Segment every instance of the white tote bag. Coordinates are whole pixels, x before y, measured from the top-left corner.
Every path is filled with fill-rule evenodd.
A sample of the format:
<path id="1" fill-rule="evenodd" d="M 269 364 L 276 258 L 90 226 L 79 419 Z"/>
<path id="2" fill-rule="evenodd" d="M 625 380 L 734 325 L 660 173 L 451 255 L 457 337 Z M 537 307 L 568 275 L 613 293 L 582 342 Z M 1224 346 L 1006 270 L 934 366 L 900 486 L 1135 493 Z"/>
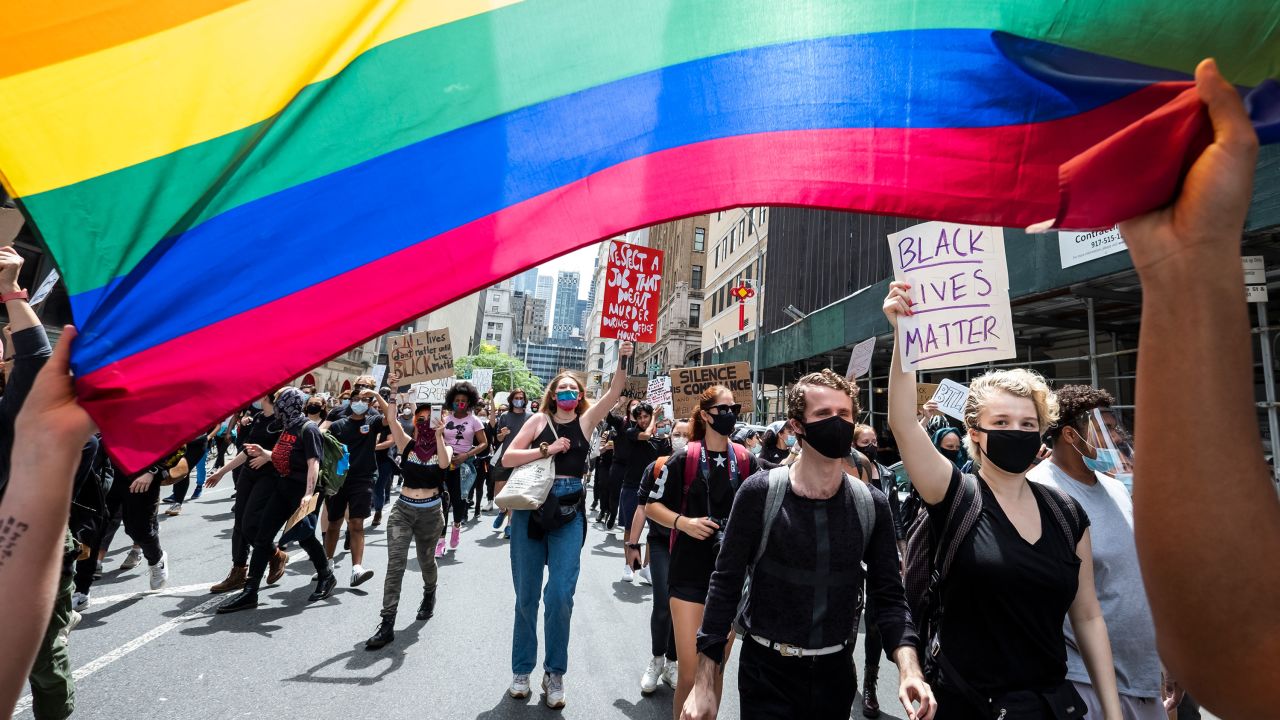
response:
<path id="1" fill-rule="evenodd" d="M 536 510 L 544 503 L 549 494 L 554 483 L 555 471 L 553 454 L 547 457 L 535 460 L 513 469 L 509 475 L 505 486 L 495 499 L 495 505 L 504 510 Z M 557 439 L 554 422 L 549 419 L 548 424 L 551 428 L 553 435 Z"/>

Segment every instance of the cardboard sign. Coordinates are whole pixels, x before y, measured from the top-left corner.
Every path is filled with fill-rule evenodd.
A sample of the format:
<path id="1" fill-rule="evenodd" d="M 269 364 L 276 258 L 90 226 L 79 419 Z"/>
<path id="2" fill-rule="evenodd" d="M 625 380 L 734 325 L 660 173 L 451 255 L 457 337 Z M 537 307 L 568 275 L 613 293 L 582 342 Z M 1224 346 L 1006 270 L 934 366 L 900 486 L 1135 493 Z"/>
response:
<path id="1" fill-rule="evenodd" d="M 876 342 L 876 337 L 872 336 L 854 346 L 845 379 L 855 379 L 865 374 L 869 371 L 872 357 Z"/>
<path id="2" fill-rule="evenodd" d="M 628 394 L 627 397 L 642 398 L 647 397 L 647 393 L 649 380 L 648 376 L 641 375 L 639 376 L 628 376 L 627 379 L 625 389 Z"/>
<path id="3" fill-rule="evenodd" d="M 394 372 L 398 373 L 400 384 L 412 384 L 453 375 L 453 359 L 449 331 L 446 327 L 439 330 L 430 330 L 392 337 L 389 343 L 389 358 Z"/>
<path id="4" fill-rule="evenodd" d="M 284 532 L 286 532 L 308 515 L 315 511 L 318 506 L 319 500 L 324 494 L 321 490 L 314 493 L 311 500 L 307 505 L 299 507 L 288 519 L 284 527 Z"/>
<path id="5" fill-rule="evenodd" d="M 649 380 L 647 391 L 647 401 L 654 409 L 656 415 L 661 408 L 662 414 L 661 419 L 676 420 L 672 395 L 672 382 L 670 376 L 663 376 Z"/>
<path id="6" fill-rule="evenodd" d="M 1125 251 L 1127 247 L 1117 225 L 1109 229 L 1081 232 L 1058 232 L 1061 265 L 1063 269 L 1119 252 Z"/>
<path id="7" fill-rule="evenodd" d="M 746 362 L 733 363 L 677 369 L 670 373 L 675 414 L 675 418 L 689 418 L 697 406 L 698 396 L 707 388 L 713 385 L 723 385 L 732 391 L 735 403 L 741 403 L 743 415 L 754 410 L 750 363 Z"/>
<path id="8" fill-rule="evenodd" d="M 652 343 L 657 341 L 658 306 L 664 253 L 656 249 L 615 241 L 610 242 L 599 337 Z"/>
<path id="9" fill-rule="evenodd" d="M 45 300 L 51 293 L 59 278 L 59 272 L 55 269 L 48 274 L 31 297 L 29 301 L 30 306 L 35 307 Z"/>
<path id="10" fill-rule="evenodd" d="M 0 247 L 6 247 L 12 244 L 25 222 L 25 218 L 17 208 L 6 208 L 0 207 Z"/>
<path id="11" fill-rule="evenodd" d="M 405 393 L 405 402 L 417 403 L 430 403 L 434 405 L 440 405 L 445 401 L 445 397 L 450 388 L 459 381 L 456 377 L 446 377 L 415 383 L 411 386 L 409 392 Z"/>
<path id="12" fill-rule="evenodd" d="M 483 396 L 488 394 L 492 391 L 494 370 L 490 368 L 473 368 L 471 381 L 479 393 Z"/>
<path id="13" fill-rule="evenodd" d="M 964 418 L 964 407 L 969 394 L 968 387 L 948 379 L 944 379 L 930 400 L 938 405 L 938 409 L 943 413 L 962 422 Z"/>
<path id="14" fill-rule="evenodd" d="M 1016 357 L 1008 290 L 1009 286 L 1002 228 L 966 225 L 942 222 L 927 222 L 888 236 L 896 280 L 909 283 L 913 315 L 899 317 L 901 359 L 905 369 L 934 369 L 982 363 Z"/>
<path id="15" fill-rule="evenodd" d="M 940 385 L 932 383 L 917 383 L 917 411 L 920 411 L 925 403 L 929 402 L 936 393 Z"/>

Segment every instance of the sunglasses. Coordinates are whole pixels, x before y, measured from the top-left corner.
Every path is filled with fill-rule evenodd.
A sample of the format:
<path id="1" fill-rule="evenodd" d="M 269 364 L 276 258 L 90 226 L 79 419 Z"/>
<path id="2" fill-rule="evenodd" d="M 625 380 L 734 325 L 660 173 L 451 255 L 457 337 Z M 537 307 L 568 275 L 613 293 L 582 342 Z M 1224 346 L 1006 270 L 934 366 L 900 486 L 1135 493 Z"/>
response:
<path id="1" fill-rule="evenodd" d="M 726 411 L 731 412 L 736 415 L 740 414 L 742 405 L 738 403 L 733 404 L 721 404 L 712 406 L 706 409 L 711 415 L 720 414 Z"/>

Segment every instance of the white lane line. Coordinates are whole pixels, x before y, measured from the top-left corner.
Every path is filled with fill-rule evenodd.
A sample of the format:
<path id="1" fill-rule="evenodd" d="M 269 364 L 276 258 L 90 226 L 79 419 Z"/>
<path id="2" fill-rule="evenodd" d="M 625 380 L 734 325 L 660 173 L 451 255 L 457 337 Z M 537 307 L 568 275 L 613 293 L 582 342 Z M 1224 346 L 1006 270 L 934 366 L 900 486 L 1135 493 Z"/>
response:
<path id="1" fill-rule="evenodd" d="M 154 628 L 146 633 L 76 669 L 73 673 L 73 679 L 77 684 L 90 675 L 131 653 L 172 630 L 191 616 L 203 613 L 225 599 L 221 596 L 217 596 L 186 611 Z M 15 715 L 29 709 L 32 703 L 32 696 L 28 694 L 19 700 L 14 711 Z"/>
<path id="2" fill-rule="evenodd" d="M 95 609 L 118 602 L 145 596 L 163 597 L 180 595 L 198 590 L 207 590 L 218 581 L 213 582 L 172 587 L 167 587 L 157 591 L 143 590 L 101 597 L 90 595 L 89 613 Z"/>

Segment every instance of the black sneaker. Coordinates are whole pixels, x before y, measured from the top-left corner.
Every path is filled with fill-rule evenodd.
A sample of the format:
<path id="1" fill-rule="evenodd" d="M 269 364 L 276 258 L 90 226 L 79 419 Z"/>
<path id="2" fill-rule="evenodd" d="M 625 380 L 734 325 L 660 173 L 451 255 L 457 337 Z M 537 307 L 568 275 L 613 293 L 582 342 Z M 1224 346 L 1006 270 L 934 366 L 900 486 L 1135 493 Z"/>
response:
<path id="1" fill-rule="evenodd" d="M 219 614 L 230 613 L 255 608 L 259 605 L 258 594 L 257 590 L 246 586 L 239 594 L 227 601 L 219 605 L 216 611 Z"/>
<path id="2" fill-rule="evenodd" d="M 417 612 L 416 618 L 420 621 L 428 620 L 433 617 L 435 604 L 435 589 L 424 590 L 424 597 Z"/>
<path id="3" fill-rule="evenodd" d="M 381 648 L 394 641 L 395 636 L 394 633 L 395 615 L 387 617 L 383 617 L 374 634 L 366 642 L 366 650 L 375 650 Z"/>
<path id="4" fill-rule="evenodd" d="M 337 585 L 336 575 L 330 570 L 323 576 L 318 579 L 315 591 L 308 597 L 308 602 L 314 602 L 329 598 L 333 593 Z"/>

